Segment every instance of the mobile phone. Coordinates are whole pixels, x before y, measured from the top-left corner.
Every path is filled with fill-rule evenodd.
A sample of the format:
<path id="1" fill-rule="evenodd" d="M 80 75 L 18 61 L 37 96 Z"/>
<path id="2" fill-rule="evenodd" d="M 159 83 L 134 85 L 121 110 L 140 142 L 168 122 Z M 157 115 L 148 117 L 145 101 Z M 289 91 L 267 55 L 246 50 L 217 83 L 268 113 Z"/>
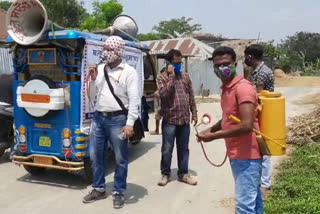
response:
<path id="1" fill-rule="evenodd" d="M 171 63 L 167 60 L 165 60 L 166 68 L 167 70 L 168 68 L 168 67 Z"/>

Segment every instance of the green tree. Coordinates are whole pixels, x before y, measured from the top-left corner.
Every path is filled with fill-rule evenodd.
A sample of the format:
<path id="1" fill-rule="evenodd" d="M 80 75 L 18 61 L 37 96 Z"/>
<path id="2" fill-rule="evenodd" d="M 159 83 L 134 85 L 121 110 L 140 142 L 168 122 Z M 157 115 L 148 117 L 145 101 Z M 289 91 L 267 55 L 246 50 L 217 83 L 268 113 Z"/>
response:
<path id="1" fill-rule="evenodd" d="M 202 29 L 202 28 L 200 24 L 191 24 L 189 23 L 193 20 L 192 18 L 180 17 L 182 18 L 172 19 L 168 21 L 162 21 L 157 25 L 153 27 L 153 30 L 155 30 L 157 34 L 163 35 L 169 38 L 175 38 L 189 36 L 196 31 L 198 31 Z"/>
<path id="2" fill-rule="evenodd" d="M 48 14 L 48 18 L 53 22 L 63 27 L 70 28 L 79 28 L 81 24 L 88 15 L 85 8 L 75 0 L 40 0 L 46 9 Z M 6 10 L 11 6 L 11 2 L 3 1 L 5 2 L 0 2 L 0 7 L 6 9 Z"/>
<path id="3" fill-rule="evenodd" d="M 137 37 L 138 40 L 141 41 L 145 41 L 158 40 L 165 39 L 168 37 L 165 35 L 163 35 L 151 32 L 151 33 L 142 34 L 138 34 Z"/>
<path id="4" fill-rule="evenodd" d="M 4 1 L 0 2 L 0 8 L 1 8 L 7 11 L 11 5 L 11 2 L 7 1 Z"/>
<path id="5" fill-rule="evenodd" d="M 298 32 L 292 36 L 289 36 L 278 45 L 274 45 L 273 41 L 261 43 L 264 47 L 265 51 L 265 55 L 271 57 L 275 60 L 275 67 L 280 68 L 286 72 L 290 72 L 298 70 L 303 71 L 309 75 L 318 75 L 318 71 L 320 70 L 320 33 L 302 32 Z"/>
<path id="6" fill-rule="evenodd" d="M 137 35 L 137 39 L 140 41 L 145 41 L 156 40 L 160 39 L 158 35 L 154 33 L 149 33 L 145 34 L 139 34 Z"/>
<path id="7" fill-rule="evenodd" d="M 292 36 L 289 36 L 278 45 L 276 49 L 278 54 L 279 55 L 277 59 L 276 66 L 281 68 L 286 72 L 296 71 L 297 70 L 301 70 L 305 72 L 310 74 L 315 72 L 319 70 L 320 46 L 320 33 L 303 32 L 298 32 Z"/>
<path id="8" fill-rule="evenodd" d="M 318 33 L 302 32 L 298 32 L 294 35 L 288 37 L 286 41 L 284 41 L 282 45 L 288 49 L 289 53 L 290 54 L 294 55 L 298 55 L 303 58 L 307 62 L 316 62 L 320 55 L 320 34 Z"/>
<path id="9" fill-rule="evenodd" d="M 81 26 L 82 31 L 83 30 L 94 31 L 106 28 L 110 26 L 111 26 L 113 20 L 116 16 L 120 15 L 123 11 L 123 6 L 116 0 L 110 0 L 110 1 L 102 3 L 96 2 L 93 3 L 93 8 L 94 6 L 93 12 L 91 16 L 87 17 Z"/>
<path id="10" fill-rule="evenodd" d="M 263 42 L 261 44 L 264 48 L 264 55 L 273 59 L 274 60 L 275 60 L 280 56 L 280 52 L 279 48 L 275 45 L 274 46 L 274 41 L 272 40 L 273 41 Z"/>
<path id="11" fill-rule="evenodd" d="M 41 1 L 47 10 L 49 19 L 58 24 L 64 27 L 69 28 L 78 28 L 82 25 L 81 24 L 85 19 L 88 15 L 85 8 L 83 8 L 82 4 L 79 4 L 77 0 L 41 0 Z"/>
<path id="12" fill-rule="evenodd" d="M 287 56 L 290 60 L 293 65 L 302 69 L 303 70 L 305 70 L 307 65 L 311 65 L 317 63 L 320 56 L 320 34 L 318 33 L 304 32 L 297 32 L 295 35 L 287 37 L 287 39 L 286 40 L 282 42 L 281 47 L 286 50 L 286 54 Z"/>
<path id="13" fill-rule="evenodd" d="M 283 44 L 284 42 L 281 44 L 276 45 L 275 46 L 274 41 L 270 41 L 266 42 L 262 42 L 261 44 L 264 48 L 264 56 L 273 60 L 275 67 L 275 68 L 279 68 L 283 70 L 287 73 L 292 72 L 290 71 L 298 70 L 301 66 L 302 65 L 301 58 L 298 56 L 294 56 L 296 55 L 289 54 L 287 46 Z"/>

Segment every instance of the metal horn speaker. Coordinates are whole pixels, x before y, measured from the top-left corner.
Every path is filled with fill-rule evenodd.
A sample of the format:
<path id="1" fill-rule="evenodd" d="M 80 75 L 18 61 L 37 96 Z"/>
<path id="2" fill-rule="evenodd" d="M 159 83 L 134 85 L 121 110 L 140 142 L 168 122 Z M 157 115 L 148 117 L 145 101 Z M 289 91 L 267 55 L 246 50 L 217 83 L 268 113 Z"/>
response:
<path id="1" fill-rule="evenodd" d="M 120 30 L 128 34 L 133 37 L 136 37 L 138 33 L 138 27 L 134 19 L 131 17 L 127 15 L 120 15 L 114 18 L 113 22 L 112 26 L 115 27 Z"/>
<path id="2" fill-rule="evenodd" d="M 15 42 L 22 45 L 29 45 L 34 43 L 41 39 L 42 35 L 50 28 L 51 21 L 48 18 L 47 12 L 45 8 L 41 2 L 37 0 L 17 0 L 12 4 L 7 13 L 6 25 L 8 33 Z M 55 25 L 55 29 L 62 28 L 56 25 Z"/>
<path id="3" fill-rule="evenodd" d="M 118 15 L 113 21 L 112 26 L 109 27 L 105 29 L 94 32 L 97 34 L 101 34 L 110 36 L 112 35 L 116 35 L 128 40 L 136 40 L 134 39 L 137 35 L 138 31 L 138 27 L 134 19 L 129 16 L 125 15 Z"/>

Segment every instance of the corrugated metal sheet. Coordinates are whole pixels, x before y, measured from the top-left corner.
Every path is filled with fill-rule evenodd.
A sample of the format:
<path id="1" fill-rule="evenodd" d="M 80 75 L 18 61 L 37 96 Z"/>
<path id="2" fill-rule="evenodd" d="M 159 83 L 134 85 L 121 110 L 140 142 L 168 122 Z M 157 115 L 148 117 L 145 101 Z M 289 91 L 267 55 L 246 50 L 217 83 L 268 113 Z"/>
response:
<path id="1" fill-rule="evenodd" d="M 176 49 L 180 50 L 183 55 L 183 56 L 187 56 L 198 57 L 202 59 L 206 59 L 209 58 L 214 50 L 215 49 L 198 40 L 190 37 L 186 37 L 188 38 L 183 38 L 171 39 L 161 40 L 149 41 L 143 42 L 148 44 L 150 49 L 150 54 L 154 55 L 167 53 L 170 49 Z"/>
<path id="2" fill-rule="evenodd" d="M 12 57 L 9 51 L 11 50 L 9 49 L 0 48 L 0 74 L 9 74 L 13 73 L 13 68 Z"/>
<path id="3" fill-rule="evenodd" d="M 210 94 L 219 94 L 220 92 L 221 81 L 216 77 L 213 71 L 213 65 L 212 61 L 200 61 L 190 60 L 189 65 L 189 74 L 192 81 L 193 88 L 195 96 L 196 95 L 201 95 L 201 84 L 203 89 L 208 89 L 210 90 Z"/>
<path id="4" fill-rule="evenodd" d="M 211 58 L 214 48 L 196 39 L 192 38 L 179 38 L 177 39 L 160 40 L 152 41 L 146 41 L 150 49 L 150 54 L 154 55 L 167 53 L 171 49 L 177 49 L 181 51 L 184 56 L 188 56 L 188 72 L 191 78 L 195 95 L 201 95 L 201 89 L 209 89 L 211 94 L 219 94 L 221 91 L 220 87 L 221 85 L 221 81 L 214 74 L 212 61 L 206 59 Z M 241 41 L 234 42 L 233 41 L 228 43 L 221 43 L 224 45 L 229 45 L 239 51 L 244 51 L 244 49 L 237 46 L 245 47 L 246 43 Z M 240 57 L 237 64 L 237 74 L 243 74 L 243 62 Z M 157 66 L 158 71 L 159 71 L 166 66 L 164 59 L 158 59 Z M 185 63 L 183 65 L 182 71 L 184 69 Z"/>
<path id="5" fill-rule="evenodd" d="M 192 81 L 194 93 L 196 95 L 201 95 L 201 87 L 202 85 L 202 89 L 208 89 L 210 90 L 210 94 L 220 94 L 221 92 L 221 82 L 214 73 L 213 69 L 213 65 L 212 61 L 208 61 L 190 60 L 189 65 L 189 74 Z M 243 74 L 243 64 L 240 60 L 237 65 L 237 74 Z"/>

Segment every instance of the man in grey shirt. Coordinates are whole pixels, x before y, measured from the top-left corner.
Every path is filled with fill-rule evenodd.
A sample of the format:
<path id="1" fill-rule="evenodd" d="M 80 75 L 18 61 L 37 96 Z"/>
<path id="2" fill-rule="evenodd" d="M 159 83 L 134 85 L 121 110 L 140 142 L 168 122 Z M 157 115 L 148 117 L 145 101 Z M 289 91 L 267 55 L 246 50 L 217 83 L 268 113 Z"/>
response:
<path id="1" fill-rule="evenodd" d="M 245 53 L 245 64 L 253 68 L 254 70 L 250 75 L 250 79 L 257 87 L 257 91 L 266 90 L 273 92 L 274 90 L 274 75 L 272 70 L 266 65 L 265 64 L 262 59 L 263 58 L 264 50 L 262 46 L 258 44 L 253 44 L 246 48 Z"/>
<path id="2" fill-rule="evenodd" d="M 262 45 L 257 44 L 253 44 L 246 48 L 245 53 L 245 64 L 253 68 L 254 69 L 249 76 L 250 81 L 252 81 L 256 85 L 258 93 L 262 90 L 267 90 L 273 93 L 274 89 L 274 75 L 272 70 L 267 66 L 265 64 L 262 59 L 263 59 L 264 50 Z M 270 191 L 271 189 L 271 176 L 272 172 L 271 165 L 271 160 L 270 156 L 263 156 L 262 168 L 261 187 L 263 192 Z"/>

